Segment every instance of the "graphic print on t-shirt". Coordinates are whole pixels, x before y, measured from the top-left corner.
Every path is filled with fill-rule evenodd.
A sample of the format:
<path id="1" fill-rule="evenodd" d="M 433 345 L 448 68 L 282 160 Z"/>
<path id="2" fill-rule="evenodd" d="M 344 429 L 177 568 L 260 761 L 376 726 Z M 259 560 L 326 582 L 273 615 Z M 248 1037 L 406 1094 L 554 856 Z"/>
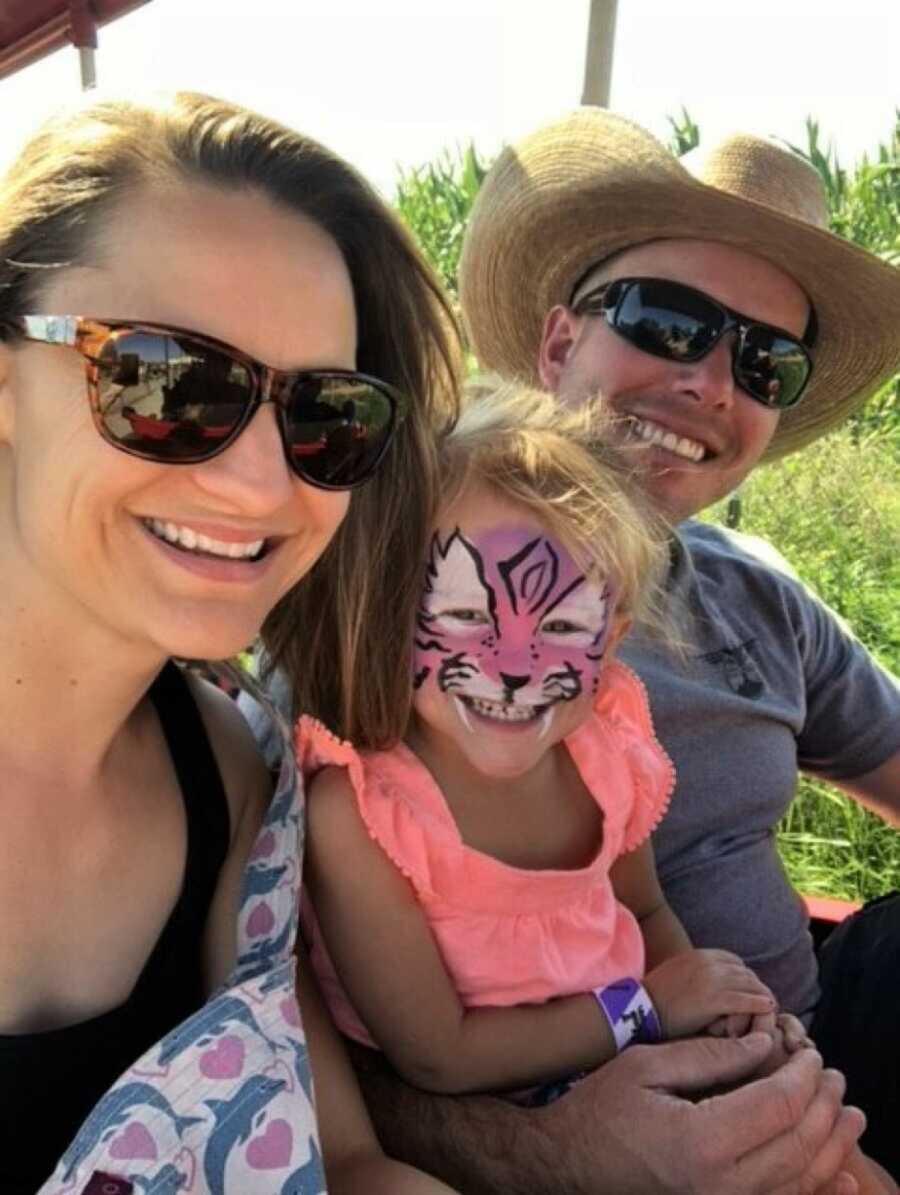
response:
<path id="1" fill-rule="evenodd" d="M 700 656 L 700 660 L 720 668 L 731 689 L 737 694 L 750 700 L 757 700 L 763 693 L 765 686 L 759 671 L 752 657 L 752 650 L 756 641 L 751 638 L 738 645 L 723 648 Z"/>

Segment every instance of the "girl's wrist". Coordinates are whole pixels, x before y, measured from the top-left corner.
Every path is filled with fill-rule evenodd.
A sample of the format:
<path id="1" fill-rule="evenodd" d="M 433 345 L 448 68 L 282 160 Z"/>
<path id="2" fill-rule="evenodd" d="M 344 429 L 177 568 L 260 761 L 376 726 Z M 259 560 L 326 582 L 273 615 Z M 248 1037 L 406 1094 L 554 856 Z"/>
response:
<path id="1" fill-rule="evenodd" d="M 626 977 L 607 985 L 596 988 L 592 993 L 600 1010 L 608 1023 L 619 1054 L 631 1044 L 660 1042 L 664 1037 L 662 1023 L 650 994 L 644 985 L 632 978 Z"/>

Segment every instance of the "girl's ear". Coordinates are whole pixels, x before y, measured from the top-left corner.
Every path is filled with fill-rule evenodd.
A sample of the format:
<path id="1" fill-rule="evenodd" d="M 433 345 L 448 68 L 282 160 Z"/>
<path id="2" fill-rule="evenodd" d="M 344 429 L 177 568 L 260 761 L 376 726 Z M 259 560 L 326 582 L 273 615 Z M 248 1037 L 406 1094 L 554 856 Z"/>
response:
<path id="1" fill-rule="evenodd" d="M 626 635 L 633 625 L 633 616 L 626 611 L 618 610 L 613 615 L 612 623 L 606 645 L 606 655 L 612 654 L 621 640 Z"/>

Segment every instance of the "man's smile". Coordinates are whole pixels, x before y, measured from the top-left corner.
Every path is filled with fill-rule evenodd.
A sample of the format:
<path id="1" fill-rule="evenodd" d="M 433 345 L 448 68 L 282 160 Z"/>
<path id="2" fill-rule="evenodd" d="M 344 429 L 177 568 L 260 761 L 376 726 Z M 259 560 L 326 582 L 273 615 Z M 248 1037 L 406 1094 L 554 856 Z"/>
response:
<path id="1" fill-rule="evenodd" d="M 707 454 L 707 447 L 698 440 L 685 436 L 681 436 L 652 420 L 630 416 L 630 433 L 638 438 L 643 442 L 654 447 L 661 447 L 677 456 L 698 463 L 704 459 Z"/>

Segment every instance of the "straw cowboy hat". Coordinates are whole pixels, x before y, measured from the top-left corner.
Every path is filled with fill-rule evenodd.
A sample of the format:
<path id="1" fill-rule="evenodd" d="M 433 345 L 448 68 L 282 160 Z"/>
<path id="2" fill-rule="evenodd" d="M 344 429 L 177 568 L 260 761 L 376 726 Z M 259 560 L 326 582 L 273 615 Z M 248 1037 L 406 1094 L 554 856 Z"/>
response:
<path id="1" fill-rule="evenodd" d="M 701 157 L 699 149 L 679 160 L 639 125 L 599 108 L 581 108 L 504 151 L 489 171 L 473 208 L 460 262 L 460 298 L 473 346 L 482 367 L 534 383 L 543 319 L 554 305 L 569 302 L 575 285 L 592 265 L 625 248 L 659 238 L 696 238 L 725 242 L 770 260 L 800 283 L 815 308 L 818 332 L 812 351 L 814 370 L 807 390 L 799 405 L 783 412 L 765 459 L 772 460 L 802 447 L 835 426 L 900 367 L 900 270 L 828 231 L 824 188 L 816 171 L 798 155 L 766 139 L 744 134 L 732 136 Z"/>

